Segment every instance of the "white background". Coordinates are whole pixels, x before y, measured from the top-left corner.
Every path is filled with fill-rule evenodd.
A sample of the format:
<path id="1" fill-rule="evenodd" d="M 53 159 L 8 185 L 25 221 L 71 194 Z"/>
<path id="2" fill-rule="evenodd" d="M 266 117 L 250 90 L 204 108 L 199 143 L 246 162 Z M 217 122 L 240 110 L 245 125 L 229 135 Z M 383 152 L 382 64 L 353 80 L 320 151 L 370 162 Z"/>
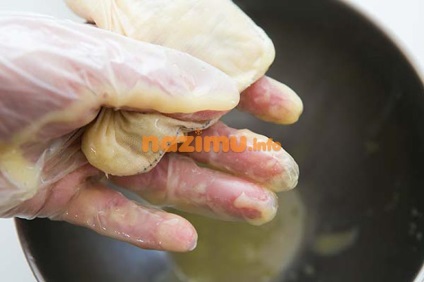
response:
<path id="1" fill-rule="evenodd" d="M 396 40 L 398 44 L 405 49 L 408 56 L 420 71 L 422 78 L 424 74 L 424 1 L 420 0 L 407 0 L 403 1 L 395 0 L 343 0 L 354 5 L 371 17 L 388 32 L 390 36 Z M 34 282 L 35 280 L 26 262 L 17 238 L 13 222 L 11 219 L 0 219 L 0 281 L 27 282 Z M 57 0 L 26 0 L 22 1 L 12 0 L 0 0 L 0 11 L 14 10 L 23 11 L 33 11 L 71 19 L 78 20 L 65 6 L 63 1 Z"/>

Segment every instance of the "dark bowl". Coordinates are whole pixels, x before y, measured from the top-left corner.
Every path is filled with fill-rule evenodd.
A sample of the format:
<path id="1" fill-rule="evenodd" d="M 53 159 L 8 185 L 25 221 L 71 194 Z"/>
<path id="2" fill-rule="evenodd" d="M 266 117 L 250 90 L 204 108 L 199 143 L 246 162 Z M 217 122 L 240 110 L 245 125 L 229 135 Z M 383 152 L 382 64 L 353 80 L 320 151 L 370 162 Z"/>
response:
<path id="1" fill-rule="evenodd" d="M 306 225 L 301 247 L 287 271 L 279 276 L 278 281 L 393 282 L 414 281 L 424 263 L 424 90 L 422 81 L 404 55 L 384 33 L 360 14 L 341 2 L 320 0 L 270 1 L 236 1 L 256 22 L 266 30 L 275 43 L 278 56 L 270 71 L 271 76 L 285 82 L 297 91 L 304 100 L 305 110 L 301 119 L 295 126 L 285 127 L 268 124 L 242 113 L 232 113 L 226 120 L 234 126 L 251 129 L 280 141 L 299 163 L 301 174 L 298 190 L 306 207 Z M 165 252 L 147 251 L 102 237 L 90 231 L 63 223 L 39 219 L 31 221 L 16 220 L 17 228 L 25 252 L 36 277 L 41 281 L 152 281 L 173 267 L 169 257 Z M 317 253 L 316 244 L 322 234 L 339 234 L 353 240 L 337 252 Z"/>

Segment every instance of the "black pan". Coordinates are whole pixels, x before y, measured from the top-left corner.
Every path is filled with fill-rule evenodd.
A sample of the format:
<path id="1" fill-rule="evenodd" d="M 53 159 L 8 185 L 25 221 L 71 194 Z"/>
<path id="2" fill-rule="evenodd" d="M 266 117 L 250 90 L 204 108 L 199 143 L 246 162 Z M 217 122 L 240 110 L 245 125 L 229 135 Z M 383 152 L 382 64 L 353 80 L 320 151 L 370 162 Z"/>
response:
<path id="1" fill-rule="evenodd" d="M 226 119 L 234 126 L 246 127 L 279 140 L 300 164 L 301 175 L 298 189 L 306 206 L 307 217 L 305 235 L 297 256 L 287 271 L 280 276 L 279 281 L 370 282 L 407 282 L 415 280 L 424 261 L 424 90 L 422 81 L 403 54 L 375 25 L 341 2 L 320 0 L 272 1 L 236 1 L 273 38 L 277 51 L 277 58 L 269 74 L 293 87 L 303 98 L 305 111 L 300 121 L 294 126 L 282 127 L 261 122 L 245 114 L 235 113 Z M 33 221 L 17 220 L 17 227 L 22 244 L 35 275 L 41 281 L 152 281 L 170 269 L 170 260 L 166 253 L 140 250 L 132 246 L 105 238 L 84 229 L 61 223 L 38 219 Z M 354 243 L 337 254 L 321 255 L 314 252 L 314 243 L 320 233 L 343 232 L 354 229 Z"/>

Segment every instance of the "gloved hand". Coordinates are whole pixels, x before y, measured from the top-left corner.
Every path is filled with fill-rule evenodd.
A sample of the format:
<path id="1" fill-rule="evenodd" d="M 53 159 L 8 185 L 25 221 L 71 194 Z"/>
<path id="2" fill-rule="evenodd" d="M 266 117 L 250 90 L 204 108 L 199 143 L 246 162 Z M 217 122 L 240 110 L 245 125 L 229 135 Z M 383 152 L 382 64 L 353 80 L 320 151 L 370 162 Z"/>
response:
<path id="1" fill-rule="evenodd" d="M 296 122 L 303 110 L 302 101 L 290 88 L 272 79 L 263 76 L 272 63 L 275 57 L 275 50 L 271 40 L 262 29 L 258 26 L 234 4 L 232 0 L 80 0 L 65 0 L 69 7 L 81 17 L 103 29 L 109 30 L 137 40 L 148 42 L 182 51 L 202 60 L 226 73 L 236 81 L 239 90 L 242 91 L 251 86 L 242 96 L 238 108 L 251 113 L 266 121 L 284 124 L 290 124 Z"/>
<path id="2" fill-rule="evenodd" d="M 0 62 L 0 92 L 2 105 L 0 111 L 0 212 L 2 216 L 47 217 L 89 227 L 98 232 L 142 247 L 180 251 L 192 249 L 198 236 L 192 226 L 181 217 L 135 204 L 98 181 L 102 173 L 90 165 L 80 150 L 81 128 L 94 120 L 101 106 L 141 112 L 160 112 L 179 120 L 194 122 L 216 119 L 237 104 L 240 84 L 219 71 L 189 56 L 167 49 L 138 42 L 91 27 L 34 16 L 12 17 L 2 16 L 0 28 L 0 48 L 4 56 Z M 208 211 L 224 217 L 244 219 L 256 224 L 270 220 L 275 213 L 276 203 L 274 191 L 292 188 L 296 184 L 298 173 L 296 164 L 286 152 L 280 150 L 275 152 L 213 153 L 194 153 L 184 157 L 177 154 L 168 154 L 151 172 L 129 177 L 112 177 L 113 181 L 136 192 L 155 203 L 178 206 L 187 210 Z M 272 99 L 262 99 L 259 104 L 255 100 L 267 91 L 267 97 L 279 97 L 280 105 L 289 109 L 283 116 L 290 112 L 292 101 L 296 101 L 293 93 L 273 80 L 262 78 L 246 91 L 245 105 L 257 104 L 254 109 L 270 120 Z M 242 134 L 252 139 L 258 135 L 245 131 L 238 132 L 219 123 L 203 132 L 226 136 Z M 200 161 L 225 172 L 197 166 L 194 160 Z"/>

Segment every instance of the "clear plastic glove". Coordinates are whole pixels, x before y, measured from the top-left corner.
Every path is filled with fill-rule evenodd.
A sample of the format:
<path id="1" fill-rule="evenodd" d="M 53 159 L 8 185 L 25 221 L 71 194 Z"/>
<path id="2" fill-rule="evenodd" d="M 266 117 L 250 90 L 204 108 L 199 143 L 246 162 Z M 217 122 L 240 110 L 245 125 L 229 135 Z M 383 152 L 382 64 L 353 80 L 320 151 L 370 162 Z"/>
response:
<path id="1" fill-rule="evenodd" d="M 185 52 L 220 69 L 236 81 L 238 89 L 243 92 L 240 98 L 239 109 L 247 111 L 266 121 L 287 124 L 297 121 L 303 109 L 302 101 L 291 89 L 279 82 L 264 76 L 274 59 L 275 51 L 271 40 L 263 30 L 259 27 L 230 0 L 103 0 L 66 0 L 69 6 L 78 14 L 99 27 L 142 41 L 149 42 Z M 135 191 L 157 204 L 171 205 L 178 208 L 197 212 L 218 214 L 222 217 L 241 217 L 255 224 L 265 223 L 271 219 L 275 213 L 275 209 L 264 210 L 255 216 L 232 215 L 229 210 L 237 206 L 236 211 L 251 208 L 256 200 L 248 197 L 243 202 L 243 189 L 239 190 L 222 185 L 222 193 L 232 194 L 233 205 L 224 207 L 215 203 L 208 191 L 217 191 L 215 177 L 205 178 L 200 182 L 187 179 L 191 174 L 186 166 L 197 172 L 197 166 L 190 162 L 178 161 L 179 166 L 167 161 L 168 157 L 173 160 L 177 157 L 170 155 L 151 172 L 136 175 L 118 183 Z M 233 175 L 237 175 L 276 192 L 292 188 L 296 185 L 298 176 L 298 166 L 284 150 L 255 152 L 247 151 L 242 153 L 226 152 L 200 152 L 188 154 L 189 158 Z M 267 142 L 267 138 L 246 130 L 236 130 L 219 123 L 202 133 L 201 137 L 212 136 L 226 137 L 237 136 L 247 137 L 251 147 L 254 139 Z M 92 143 L 91 148 L 100 148 L 94 152 L 98 155 L 107 142 L 103 142 L 103 147 Z M 164 181 L 163 177 L 180 180 L 175 182 Z M 192 116 L 181 115 L 177 118 L 195 118 Z M 97 121 L 95 127 L 102 128 L 101 121 Z M 185 204 L 188 200 L 190 205 Z"/>
<path id="2" fill-rule="evenodd" d="M 47 217 L 88 227 L 100 233 L 146 248 L 186 251 L 195 247 L 197 235 L 190 223 L 180 217 L 161 211 L 148 209 L 134 203 L 97 181 L 103 173 L 88 164 L 80 149 L 80 140 L 84 130 L 78 130 L 94 120 L 102 106 L 146 113 L 159 112 L 185 122 L 202 122 L 216 119 L 238 103 L 238 90 L 246 88 L 237 80 L 190 56 L 156 46 L 141 43 L 91 27 L 39 17 L 12 17 L 2 16 L 0 28 L 0 48 L 5 56 L 0 62 L 0 92 L 2 104 L 0 111 L 0 153 L 0 210 L 3 216 Z M 194 153 L 187 156 L 168 154 L 150 172 L 128 177 L 112 177 L 114 182 L 135 192 L 156 204 L 172 206 L 201 213 L 208 212 L 224 218 L 241 219 L 257 224 L 272 220 L 277 208 L 276 196 L 273 192 L 292 188 L 297 184 L 298 167 L 284 150 L 275 152 L 213 153 Z M 241 97 L 246 109 L 268 120 L 284 123 L 294 122 L 301 111 L 298 97 L 290 90 L 274 80 L 264 77 L 247 89 Z M 241 134 L 246 136 L 264 138 L 247 131 L 237 131 L 219 123 L 202 133 L 226 136 Z M 196 166 L 195 160 L 220 170 Z"/>
<path id="3" fill-rule="evenodd" d="M 240 91 L 244 90 L 257 80 L 242 96 L 239 108 L 248 111 L 265 120 L 281 123 L 291 123 L 296 121 L 302 111 L 302 102 L 296 94 L 283 84 L 263 76 L 274 59 L 275 52 L 271 39 L 247 16 L 231 1 L 227 0 L 206 1 L 202 0 L 94 0 L 66 0 L 70 7 L 87 20 L 95 23 L 98 27 L 116 32 L 125 36 L 179 50 L 198 58 L 218 68 L 234 79 Z M 148 133 L 162 139 L 166 136 L 182 134 L 182 128 L 171 125 L 176 121 L 160 118 L 162 130 L 153 130 L 157 116 L 130 114 L 105 109 L 92 126 L 88 127 L 86 135 L 90 138 L 83 138 L 82 148 L 90 163 L 108 174 L 124 176 L 137 174 L 149 171 L 163 156 L 163 152 L 156 152 L 142 157 L 131 147 L 141 139 L 142 126 L 147 128 Z M 210 120 L 202 124 L 186 124 L 184 130 L 206 127 L 215 122 Z M 112 154 L 108 148 L 114 147 L 118 153 Z M 105 135 L 112 135 L 116 138 L 104 138 Z M 126 127 L 125 132 L 119 129 Z"/>
<path id="4" fill-rule="evenodd" d="M 159 211 L 150 210 L 137 205 L 92 179 L 102 175 L 99 171 L 90 166 L 80 149 L 81 128 L 95 119 L 101 107 L 122 108 L 126 107 L 140 111 L 175 112 L 193 113 L 209 109 L 209 115 L 219 117 L 221 111 L 231 109 L 237 105 L 239 94 L 234 82 L 222 72 L 188 55 L 172 50 L 136 41 L 90 26 L 39 16 L 15 16 L 0 15 L 0 22 L 0 132 L 0 216 L 44 217 L 71 222 L 91 228 L 103 234 L 127 241 L 148 248 L 160 248 L 172 250 L 190 250 L 196 242 L 196 232 L 188 222 L 178 216 Z"/>

